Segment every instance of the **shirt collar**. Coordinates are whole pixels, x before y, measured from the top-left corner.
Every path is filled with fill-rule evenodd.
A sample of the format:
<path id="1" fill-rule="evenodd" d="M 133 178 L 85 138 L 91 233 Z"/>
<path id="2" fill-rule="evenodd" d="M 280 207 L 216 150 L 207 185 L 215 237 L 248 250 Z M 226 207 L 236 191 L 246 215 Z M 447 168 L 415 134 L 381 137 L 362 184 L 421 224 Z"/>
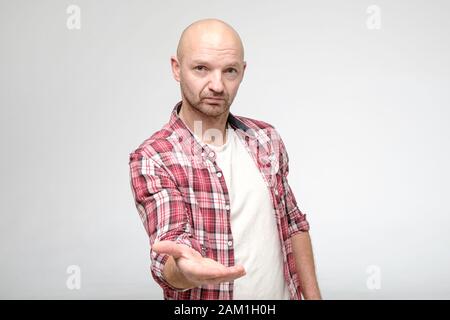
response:
<path id="1" fill-rule="evenodd" d="M 189 151 L 194 155 L 198 155 L 204 158 L 208 158 L 214 161 L 216 157 L 215 151 L 206 144 L 200 141 L 186 125 L 179 116 L 178 113 L 182 105 L 182 101 L 179 101 L 174 107 L 171 114 L 169 125 L 176 135 L 179 142 L 185 151 Z M 258 130 L 253 130 L 242 121 L 240 120 L 230 112 L 227 121 L 234 130 L 235 128 L 237 135 L 242 135 L 247 142 L 254 139 L 258 139 L 259 135 Z"/>

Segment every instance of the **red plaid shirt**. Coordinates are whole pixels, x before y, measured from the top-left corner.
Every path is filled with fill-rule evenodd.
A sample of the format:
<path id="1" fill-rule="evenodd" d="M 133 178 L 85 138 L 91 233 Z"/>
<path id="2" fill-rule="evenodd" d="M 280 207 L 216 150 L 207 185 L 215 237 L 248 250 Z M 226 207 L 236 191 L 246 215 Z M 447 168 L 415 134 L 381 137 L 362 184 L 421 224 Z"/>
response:
<path id="1" fill-rule="evenodd" d="M 131 187 L 137 208 L 150 240 L 150 246 L 157 240 L 170 240 L 187 245 L 196 250 L 204 256 L 215 260 L 226 266 L 234 266 L 233 237 L 230 222 L 230 201 L 227 187 L 223 175 L 217 174 L 222 171 L 215 161 L 215 152 L 196 138 L 179 117 L 178 113 L 181 101 L 174 108 L 169 122 L 160 130 L 155 133 L 130 154 L 130 169 Z M 299 209 L 287 180 L 288 170 L 288 157 L 284 144 L 273 126 L 264 122 L 234 115 L 229 113 L 228 121 L 244 144 L 260 171 L 268 187 L 275 212 L 279 237 L 281 241 L 284 266 L 284 276 L 291 294 L 291 299 L 301 299 L 300 285 L 292 249 L 291 237 L 297 233 L 309 230 L 309 225 L 305 215 Z M 167 254 L 158 254 L 151 250 L 151 273 L 156 282 L 164 289 L 164 299 L 233 299 L 233 282 L 226 282 L 215 285 L 207 285 L 187 290 L 177 290 L 164 279 L 162 271 L 168 258 Z"/>

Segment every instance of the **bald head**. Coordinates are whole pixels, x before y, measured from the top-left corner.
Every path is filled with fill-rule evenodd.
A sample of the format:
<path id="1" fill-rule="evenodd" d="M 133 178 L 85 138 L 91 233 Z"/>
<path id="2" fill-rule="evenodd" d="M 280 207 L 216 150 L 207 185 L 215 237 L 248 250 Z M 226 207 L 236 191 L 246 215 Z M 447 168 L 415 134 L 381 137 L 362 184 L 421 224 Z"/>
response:
<path id="1" fill-rule="evenodd" d="M 242 61 L 244 58 L 244 48 L 239 34 L 228 24 L 218 19 L 204 19 L 195 22 L 190 25 L 182 32 L 177 49 L 177 57 L 180 63 L 185 55 L 191 54 L 200 50 L 205 47 L 208 48 L 212 48 L 218 50 L 234 50 Z"/>
<path id="2" fill-rule="evenodd" d="M 212 118 L 225 120 L 230 107 L 237 93 L 240 84 L 243 78 L 246 67 L 242 42 L 237 32 L 230 26 L 221 20 L 213 19 L 195 21 L 184 30 L 180 38 L 177 50 L 177 56 L 171 56 L 171 63 L 174 79 L 180 83 L 183 102 L 181 111 L 191 113 L 192 117 L 202 116 L 208 119 Z"/>

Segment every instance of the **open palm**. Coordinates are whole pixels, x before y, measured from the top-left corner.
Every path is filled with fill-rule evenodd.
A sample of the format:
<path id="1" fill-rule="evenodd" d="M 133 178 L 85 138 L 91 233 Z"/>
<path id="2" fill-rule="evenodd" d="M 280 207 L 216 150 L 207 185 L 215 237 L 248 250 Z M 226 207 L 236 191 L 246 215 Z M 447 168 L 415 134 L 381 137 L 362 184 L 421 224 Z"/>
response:
<path id="1" fill-rule="evenodd" d="M 206 284 L 216 284 L 231 281 L 245 275 L 245 269 L 241 266 L 227 267 L 210 258 L 204 258 L 200 253 L 184 244 L 178 244 L 172 241 L 161 241 L 153 244 L 153 250 L 158 253 L 163 254 L 163 253 L 171 255 L 174 259 L 176 265 L 185 278 L 195 286 L 200 286 Z"/>

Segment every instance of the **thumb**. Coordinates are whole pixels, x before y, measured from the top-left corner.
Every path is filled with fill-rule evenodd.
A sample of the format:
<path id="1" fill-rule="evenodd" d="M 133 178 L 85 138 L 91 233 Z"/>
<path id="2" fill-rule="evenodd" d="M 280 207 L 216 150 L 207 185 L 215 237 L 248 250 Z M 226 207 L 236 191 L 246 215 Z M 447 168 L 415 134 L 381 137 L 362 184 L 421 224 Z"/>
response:
<path id="1" fill-rule="evenodd" d="M 183 248 L 178 244 L 173 241 L 166 240 L 162 240 L 164 241 L 155 242 L 152 247 L 152 249 L 156 252 L 160 254 L 167 254 L 173 256 L 174 258 L 178 258 L 182 256 L 183 252 Z"/>

